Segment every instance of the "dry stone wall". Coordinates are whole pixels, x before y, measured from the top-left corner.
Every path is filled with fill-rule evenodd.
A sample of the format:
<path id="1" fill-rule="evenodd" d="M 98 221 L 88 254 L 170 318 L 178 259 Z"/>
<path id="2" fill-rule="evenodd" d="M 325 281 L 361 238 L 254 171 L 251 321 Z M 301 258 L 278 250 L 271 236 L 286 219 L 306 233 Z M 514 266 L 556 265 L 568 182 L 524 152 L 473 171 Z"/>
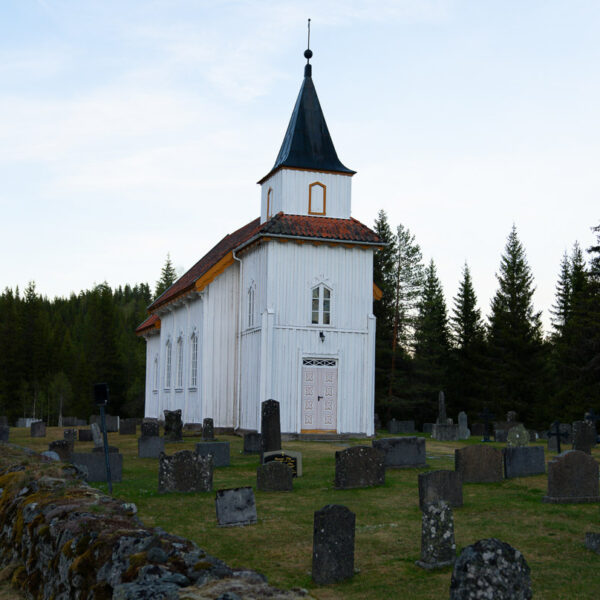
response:
<path id="1" fill-rule="evenodd" d="M 85 483 L 76 467 L 68 464 L 44 460 L 43 456 L 3 443 L 0 447 L 0 569 L 12 570 L 11 582 L 29 598 L 44 600 L 145 600 L 167 600 L 185 597 L 216 598 L 230 590 L 242 598 L 308 598 L 304 590 L 280 591 L 270 587 L 263 576 L 253 571 L 234 571 L 219 559 L 209 555 L 191 541 L 172 535 L 158 528 L 151 529 L 144 526 L 136 515 L 136 507 L 105 495 Z"/>

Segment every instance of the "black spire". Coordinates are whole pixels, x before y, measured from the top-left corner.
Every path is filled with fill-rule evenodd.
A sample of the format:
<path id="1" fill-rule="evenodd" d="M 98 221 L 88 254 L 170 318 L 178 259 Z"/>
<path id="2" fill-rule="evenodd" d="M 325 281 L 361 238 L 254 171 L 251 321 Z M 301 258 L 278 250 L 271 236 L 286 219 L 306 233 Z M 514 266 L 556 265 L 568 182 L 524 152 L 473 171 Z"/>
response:
<path id="1" fill-rule="evenodd" d="M 344 166 L 340 161 L 335 150 L 317 95 L 312 79 L 312 66 L 309 61 L 313 54 L 309 47 L 303 54 L 307 59 L 304 74 L 304 79 L 280 150 L 274 165 L 269 173 L 263 180 L 280 167 L 292 167 L 323 171 L 353 174 L 356 172 Z M 309 40 L 310 38 L 310 19 L 309 21 Z"/>

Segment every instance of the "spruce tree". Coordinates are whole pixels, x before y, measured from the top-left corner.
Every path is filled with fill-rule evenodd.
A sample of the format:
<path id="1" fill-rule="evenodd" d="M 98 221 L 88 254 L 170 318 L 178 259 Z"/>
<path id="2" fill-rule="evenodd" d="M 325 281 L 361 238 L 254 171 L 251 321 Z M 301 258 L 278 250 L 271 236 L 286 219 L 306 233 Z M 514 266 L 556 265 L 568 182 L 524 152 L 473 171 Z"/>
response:
<path id="1" fill-rule="evenodd" d="M 156 282 L 154 299 L 157 299 L 161 295 L 175 282 L 177 278 L 177 274 L 175 269 L 170 258 L 170 254 L 168 254 L 164 265 L 161 271 L 161 275 L 160 279 Z"/>
<path id="2" fill-rule="evenodd" d="M 533 277 L 522 245 L 518 238 L 514 224 L 507 241 L 497 277 L 499 287 L 492 300 L 488 339 L 489 345 L 489 380 L 491 396 L 495 402 L 495 409 L 501 413 L 515 409 L 522 419 L 531 421 L 536 417 L 534 407 L 537 400 L 543 398 L 544 384 L 544 372 L 541 313 L 534 310 L 533 303 L 534 286 Z"/>

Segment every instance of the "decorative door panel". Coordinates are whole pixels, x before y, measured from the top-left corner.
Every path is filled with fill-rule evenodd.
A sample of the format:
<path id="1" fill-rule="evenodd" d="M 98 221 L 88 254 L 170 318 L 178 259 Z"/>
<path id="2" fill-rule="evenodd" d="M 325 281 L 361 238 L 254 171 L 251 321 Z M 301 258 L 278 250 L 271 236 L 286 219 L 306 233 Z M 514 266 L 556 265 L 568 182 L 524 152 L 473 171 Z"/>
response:
<path id="1" fill-rule="evenodd" d="M 317 397 L 316 392 L 317 376 L 315 367 L 303 367 L 302 374 L 302 424 L 301 429 L 317 429 Z"/>
<path id="2" fill-rule="evenodd" d="M 330 359 L 304 359 L 302 371 L 302 430 L 321 431 L 337 431 L 337 391 L 338 385 L 336 360 Z"/>

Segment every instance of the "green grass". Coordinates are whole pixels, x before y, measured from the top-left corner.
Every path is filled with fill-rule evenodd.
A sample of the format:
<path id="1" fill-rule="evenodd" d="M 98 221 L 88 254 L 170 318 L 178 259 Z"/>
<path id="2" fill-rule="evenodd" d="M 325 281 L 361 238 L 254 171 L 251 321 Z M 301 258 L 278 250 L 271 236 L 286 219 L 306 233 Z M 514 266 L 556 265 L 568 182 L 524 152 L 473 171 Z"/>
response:
<path id="1" fill-rule="evenodd" d="M 148 526 L 159 526 L 168 531 L 194 540 L 199 546 L 233 566 L 251 568 L 267 575 L 271 584 L 284 588 L 305 587 L 317 599 L 357 599 L 403 597 L 414 599 L 448 598 L 451 568 L 428 573 L 413 564 L 419 558 L 421 517 L 418 505 L 418 469 L 387 470 L 385 486 L 367 489 L 337 491 L 333 489 L 335 451 L 346 447 L 344 443 L 286 442 L 284 448 L 302 452 L 304 476 L 294 480 L 294 492 L 268 493 L 255 491 L 258 516 L 257 525 L 240 528 L 219 528 L 216 523 L 214 493 L 182 494 L 158 494 L 158 461 L 137 458 L 137 442 L 134 437 L 109 434 L 109 444 L 118 446 L 124 457 L 123 483 L 113 484 L 113 495 L 138 506 L 140 519 Z M 454 510 L 456 544 L 459 550 L 481 538 L 496 537 L 511 544 L 523 553 L 531 569 L 535 599 L 596 599 L 600 597 L 599 556 L 585 549 L 583 542 L 586 530 L 600 531 L 600 510 L 598 505 L 567 505 L 545 504 L 540 501 L 546 490 L 546 476 L 536 476 L 490 484 L 464 484 L 464 507 Z M 355 577 L 345 583 L 320 587 L 312 584 L 311 573 L 313 512 L 330 503 L 343 504 L 356 513 Z M 231 466 L 214 470 L 214 490 L 230 487 L 255 486 L 258 456 L 242 454 L 242 439 L 234 436 L 218 436 L 231 444 Z M 431 469 L 453 469 L 454 448 L 478 442 L 442 443 L 427 438 L 427 461 Z M 45 439 L 31 439 L 27 430 L 11 429 L 11 442 L 41 450 L 47 449 L 48 441 L 62 437 L 62 429 L 50 428 Z M 167 444 L 167 454 L 183 449 L 193 449 L 198 438 L 185 438 L 181 444 Z M 77 450 L 91 448 L 92 444 L 77 443 Z M 596 459 L 600 458 L 600 450 L 595 450 Z M 366 443 L 352 439 L 351 444 Z"/>

